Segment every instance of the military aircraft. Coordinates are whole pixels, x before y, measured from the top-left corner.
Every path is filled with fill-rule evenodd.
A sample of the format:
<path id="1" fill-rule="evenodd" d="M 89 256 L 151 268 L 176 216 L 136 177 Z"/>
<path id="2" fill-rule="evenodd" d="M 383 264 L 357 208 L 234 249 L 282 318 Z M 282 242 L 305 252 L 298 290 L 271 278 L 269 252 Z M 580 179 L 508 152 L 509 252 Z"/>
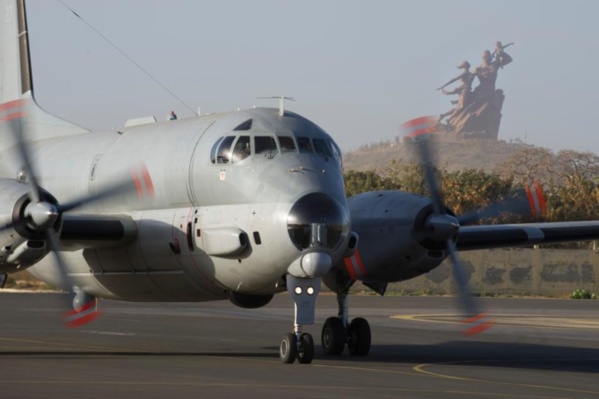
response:
<path id="1" fill-rule="evenodd" d="M 66 321 L 76 327 L 98 316 L 98 298 L 131 301 L 194 302 L 228 300 L 240 307 L 255 308 L 267 305 L 275 294 L 287 291 L 295 304 L 293 326 L 281 339 L 279 354 L 283 363 L 311 363 L 314 355 L 314 340 L 302 327 L 314 323 L 315 303 L 322 282 L 338 296 L 337 314 L 325 320 L 321 335 L 322 349 L 326 355 L 340 355 L 347 345 L 350 355 L 367 356 L 371 345 L 371 329 L 364 318 L 349 319 L 348 291 L 357 280 L 383 295 L 387 283 L 410 279 L 434 269 L 449 256 L 464 299 L 467 315 L 476 316 L 480 312 L 469 296 L 456 251 L 599 238 L 599 222 L 461 226 L 460 221 L 442 202 L 430 162 L 425 168 L 431 199 L 399 191 L 370 192 L 346 198 L 343 181 L 341 150 L 329 134 L 308 119 L 284 109 L 257 108 L 156 123 L 154 119 L 133 120 L 117 131 L 93 132 L 46 113 L 35 103 L 24 0 L 0 0 L 0 261 L 2 276 L 26 269 L 44 281 L 72 295 L 72 308 Z M 482 316 L 473 318 L 472 332 L 487 328 L 490 322 Z M 462 219 L 470 222 L 494 207 Z M 541 196 L 529 195 L 531 203 L 542 205 Z M 428 159 L 426 145 L 418 145 L 424 160 Z"/>

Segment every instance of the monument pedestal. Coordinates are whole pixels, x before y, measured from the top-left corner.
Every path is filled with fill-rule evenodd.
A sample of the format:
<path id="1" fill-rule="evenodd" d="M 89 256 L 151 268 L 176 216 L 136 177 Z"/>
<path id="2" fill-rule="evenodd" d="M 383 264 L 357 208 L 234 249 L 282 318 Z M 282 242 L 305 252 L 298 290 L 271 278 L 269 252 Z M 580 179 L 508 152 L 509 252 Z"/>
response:
<path id="1" fill-rule="evenodd" d="M 449 133 L 461 138 L 477 138 L 497 140 L 502 113 L 501 112 L 502 106 L 505 96 L 502 90 L 498 89 L 489 95 L 483 98 L 477 98 L 476 93 L 472 93 L 474 99 L 470 103 L 461 109 L 456 110 L 447 120 L 446 128 Z"/>

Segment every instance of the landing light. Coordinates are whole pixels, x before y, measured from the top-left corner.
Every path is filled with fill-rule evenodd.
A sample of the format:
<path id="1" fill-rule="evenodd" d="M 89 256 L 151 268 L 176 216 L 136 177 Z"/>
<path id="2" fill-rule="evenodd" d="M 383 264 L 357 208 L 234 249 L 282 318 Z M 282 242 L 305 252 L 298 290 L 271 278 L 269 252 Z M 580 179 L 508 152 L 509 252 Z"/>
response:
<path id="1" fill-rule="evenodd" d="M 309 295 L 313 295 L 315 291 L 313 287 L 308 287 L 307 290 L 307 294 Z"/>
<path id="2" fill-rule="evenodd" d="M 301 295 L 303 291 L 302 292 L 302 288 L 298 286 L 299 287 L 296 287 L 294 291 L 296 295 Z"/>

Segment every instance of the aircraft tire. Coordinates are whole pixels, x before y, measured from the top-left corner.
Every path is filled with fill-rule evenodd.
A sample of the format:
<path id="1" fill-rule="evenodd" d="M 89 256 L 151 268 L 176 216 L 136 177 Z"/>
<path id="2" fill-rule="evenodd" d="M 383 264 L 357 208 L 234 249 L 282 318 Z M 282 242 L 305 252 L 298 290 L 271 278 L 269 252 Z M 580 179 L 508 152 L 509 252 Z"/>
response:
<path id="1" fill-rule="evenodd" d="M 296 359 L 298 354 L 297 345 L 295 334 L 291 333 L 288 333 L 283 336 L 279 349 L 279 353 L 281 361 L 286 364 L 290 364 L 294 363 L 295 359 Z"/>
<path id="2" fill-rule="evenodd" d="M 336 356 L 341 355 L 344 349 L 346 340 L 345 328 L 340 318 L 336 317 L 330 317 L 325 322 L 322 329 L 321 340 L 321 344 L 323 352 L 326 355 Z"/>
<path id="3" fill-rule="evenodd" d="M 356 318 L 351 321 L 347 331 L 348 339 L 347 338 L 349 353 L 353 356 L 367 356 L 370 350 L 371 344 L 371 332 L 368 321 L 363 318 Z"/>
<path id="4" fill-rule="evenodd" d="M 310 364 L 314 357 L 314 341 L 312 336 L 308 333 L 303 333 L 300 338 L 300 343 L 301 347 L 298 350 L 298 359 L 299 363 L 304 364 Z"/>

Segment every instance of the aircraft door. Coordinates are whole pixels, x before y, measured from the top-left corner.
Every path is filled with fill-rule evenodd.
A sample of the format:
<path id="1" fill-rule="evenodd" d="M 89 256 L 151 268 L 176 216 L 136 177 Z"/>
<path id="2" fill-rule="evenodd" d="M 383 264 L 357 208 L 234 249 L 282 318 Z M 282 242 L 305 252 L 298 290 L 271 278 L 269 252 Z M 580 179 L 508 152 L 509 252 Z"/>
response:
<path id="1" fill-rule="evenodd" d="M 174 141 L 171 153 L 176 155 L 169 160 L 169 179 L 166 180 L 167 188 L 169 195 L 169 203 L 173 206 L 187 206 L 190 202 L 197 203 L 197 198 L 195 198 L 193 187 L 193 176 L 192 167 L 194 155 L 201 144 L 201 139 L 212 124 L 208 123 L 200 127 L 200 135 L 197 131 L 189 132 L 184 138 Z"/>
<path id="2" fill-rule="evenodd" d="M 171 243 L 171 249 L 176 255 L 178 261 L 185 273 L 193 284 L 206 295 L 213 296 L 218 299 L 223 295 L 222 290 L 215 284 L 214 275 L 215 277 L 214 265 L 210 258 L 198 247 L 196 240 L 198 227 L 199 228 L 197 208 L 178 209 L 173 228 L 173 239 Z"/>

